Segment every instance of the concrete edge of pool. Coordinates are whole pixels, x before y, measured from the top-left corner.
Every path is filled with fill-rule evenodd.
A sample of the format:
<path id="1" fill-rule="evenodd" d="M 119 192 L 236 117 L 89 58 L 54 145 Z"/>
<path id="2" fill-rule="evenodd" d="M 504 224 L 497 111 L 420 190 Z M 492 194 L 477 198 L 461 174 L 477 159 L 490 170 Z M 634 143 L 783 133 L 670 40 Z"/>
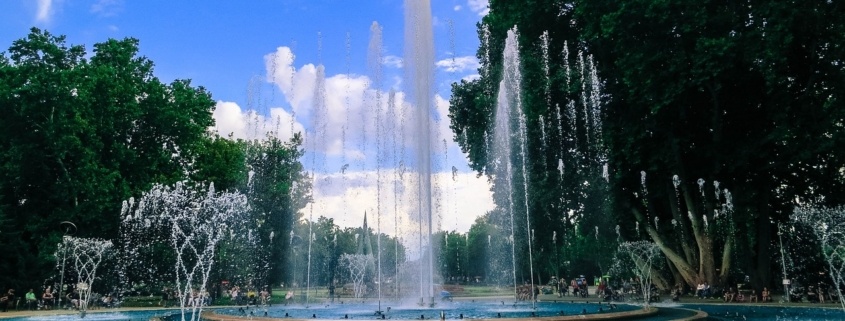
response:
<path id="1" fill-rule="evenodd" d="M 694 312 L 694 315 L 689 317 L 677 319 L 673 320 L 675 321 L 686 321 L 703 320 L 707 319 L 709 316 L 709 314 L 703 311 L 699 310 L 684 308 L 675 308 L 673 309 L 683 310 L 687 311 Z"/>
<path id="2" fill-rule="evenodd" d="M 635 319 L 643 318 L 653 316 L 658 313 L 658 309 L 654 307 L 630 311 L 618 312 L 612 312 L 597 314 L 540 317 L 518 318 L 505 318 L 483 319 L 466 319 L 474 321 L 500 321 L 504 320 L 527 321 L 558 321 L 581 320 L 612 320 Z M 219 314 L 213 311 L 204 311 L 201 317 L 205 320 L 214 321 L 235 321 L 246 320 L 269 321 L 277 321 L 281 320 L 290 321 L 307 321 L 313 319 L 277 318 L 261 317 L 253 316 L 245 317 L 231 315 Z M 700 320 L 695 318 L 685 320 Z M 438 321 L 438 319 L 430 319 L 434 321 Z"/>

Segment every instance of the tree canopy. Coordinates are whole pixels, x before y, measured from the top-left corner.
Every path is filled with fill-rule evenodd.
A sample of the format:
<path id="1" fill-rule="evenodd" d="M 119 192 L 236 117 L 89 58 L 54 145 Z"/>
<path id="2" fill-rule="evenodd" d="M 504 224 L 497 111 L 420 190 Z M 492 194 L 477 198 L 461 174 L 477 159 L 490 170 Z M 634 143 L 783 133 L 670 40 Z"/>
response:
<path id="1" fill-rule="evenodd" d="M 539 236 L 562 233 L 566 239 L 584 239 L 595 228 L 596 240 L 576 247 L 555 243 L 560 251 L 574 251 L 607 241 L 648 239 L 658 244 L 669 262 L 666 279 L 691 285 L 704 279 L 712 284 L 728 283 L 733 275 L 749 275 L 757 286 L 775 284 L 773 252 L 777 224 L 786 221 L 796 203 L 842 204 L 845 163 L 843 148 L 845 116 L 842 99 L 845 88 L 844 5 L 828 1 L 809 1 L 798 4 L 785 1 L 588 1 L 538 0 L 517 4 L 507 1 L 491 0 L 490 13 L 479 25 L 479 79 L 454 84 L 450 110 L 453 131 L 475 170 L 488 174 L 491 131 L 502 64 L 502 50 L 506 31 L 515 27 L 519 34 L 523 80 L 523 106 L 528 128 L 530 212 Z M 597 268 L 604 269 L 599 257 L 591 258 Z"/>

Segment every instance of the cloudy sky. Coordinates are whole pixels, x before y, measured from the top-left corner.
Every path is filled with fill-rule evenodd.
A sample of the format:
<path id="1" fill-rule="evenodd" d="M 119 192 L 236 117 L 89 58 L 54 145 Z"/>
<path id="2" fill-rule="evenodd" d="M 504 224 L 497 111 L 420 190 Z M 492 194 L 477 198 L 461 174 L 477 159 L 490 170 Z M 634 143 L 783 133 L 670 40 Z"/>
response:
<path id="1" fill-rule="evenodd" d="M 187 78 L 209 90 L 218 104 L 214 113 L 219 134 L 243 138 L 263 137 L 269 129 L 286 139 L 294 132 L 305 132 L 308 155 L 302 161 L 316 176 L 315 207 L 306 210 L 305 215 L 333 217 L 341 226 L 358 226 L 367 210 L 371 227 L 375 227 L 381 212 L 381 230 L 394 231 L 394 208 L 406 216 L 398 218 L 400 229 L 409 229 L 413 181 L 394 160 L 400 158 L 400 137 L 415 137 L 415 133 L 402 115 L 411 108 L 404 100 L 403 57 L 403 0 L 380 0 L 358 1 L 332 0 L 177 1 L 167 0 L 0 0 L 0 50 L 5 51 L 14 40 L 24 37 L 32 26 L 46 29 L 54 34 L 66 35 L 69 43 L 85 45 L 90 52 L 93 44 L 111 38 L 133 37 L 140 40 L 140 53 L 155 62 L 155 74 L 165 82 Z M 493 208 L 486 178 L 479 178 L 466 167 L 466 158 L 452 140 L 447 117 L 450 84 L 463 78 L 477 77 L 478 62 L 474 55 L 478 45 L 475 25 L 487 11 L 487 0 L 432 0 L 433 31 L 435 42 L 435 77 L 432 119 L 436 191 L 440 195 L 434 205 L 439 229 L 466 232 L 476 217 Z M 374 20 L 382 27 L 383 47 L 380 56 L 381 81 L 375 81 L 372 64 L 367 63 L 371 30 Z M 318 78 L 325 78 L 323 104 L 315 103 Z M 389 108 L 390 91 L 394 91 L 395 105 L 404 107 Z M 383 125 L 377 130 L 373 119 L 379 119 Z M 325 106 L 323 110 L 315 110 L 316 105 Z"/>

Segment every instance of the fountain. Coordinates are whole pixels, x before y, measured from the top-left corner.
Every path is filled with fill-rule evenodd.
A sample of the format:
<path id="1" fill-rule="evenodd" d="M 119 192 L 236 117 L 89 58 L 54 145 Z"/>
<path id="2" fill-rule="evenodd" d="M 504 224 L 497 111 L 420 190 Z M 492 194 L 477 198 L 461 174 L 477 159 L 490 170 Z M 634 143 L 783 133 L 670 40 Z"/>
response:
<path id="1" fill-rule="evenodd" d="M 527 132 L 525 116 L 522 111 L 521 90 L 521 74 L 519 58 L 518 39 L 516 28 L 508 31 L 504 52 L 504 67 L 502 80 L 500 82 L 495 117 L 493 156 L 493 162 L 492 166 L 497 186 L 501 186 L 503 197 L 506 198 L 507 209 L 510 217 L 511 238 L 513 241 L 516 237 L 514 229 L 516 224 L 514 214 L 515 210 L 514 195 L 516 188 L 512 171 L 514 166 L 513 150 L 517 148 L 521 162 L 523 200 L 526 217 L 526 241 L 528 245 L 528 254 L 530 281 L 534 283 L 530 219 L 528 189 L 528 175 L 526 165 L 526 155 Z M 514 293 L 518 293 L 516 275 L 516 242 L 512 242 L 511 246 Z M 516 129 L 511 125 L 511 121 L 515 119 L 517 123 Z M 514 135 L 518 138 L 514 141 Z"/>
<path id="2" fill-rule="evenodd" d="M 58 244 L 56 256 L 58 262 L 59 253 L 63 253 L 63 259 L 69 255 L 72 259 L 73 265 L 73 270 L 78 279 L 73 296 L 77 297 L 73 303 L 79 311 L 80 317 L 84 318 L 88 309 L 88 305 L 92 300 L 92 290 L 94 282 L 97 277 L 97 269 L 104 259 L 108 257 L 113 247 L 112 241 L 93 238 L 81 238 L 70 236 L 63 236 L 63 242 Z"/>
<path id="3" fill-rule="evenodd" d="M 652 242 L 644 241 L 638 241 L 634 242 L 624 242 L 620 244 L 616 254 L 617 258 L 613 269 L 617 275 L 626 275 L 626 272 L 633 273 L 637 281 L 644 305 L 648 307 L 652 299 L 652 274 L 655 268 L 653 264 L 658 260 L 662 254 L 658 246 Z"/>
<path id="4" fill-rule="evenodd" d="M 431 120 L 431 113 L 434 84 L 434 57 L 433 34 L 431 7 L 429 0 L 405 0 L 405 57 L 404 61 L 405 81 L 410 84 L 410 89 L 406 92 L 415 109 L 414 120 L 414 145 L 417 184 L 416 188 L 419 235 L 420 258 L 426 250 L 428 254 L 428 266 L 420 265 L 419 305 L 435 305 L 434 296 L 434 242 L 432 238 L 433 227 L 432 202 L 432 166 L 431 153 L 432 149 Z M 423 230 L 427 228 L 427 234 Z M 427 249 L 423 248 L 427 243 Z"/>
<path id="5" fill-rule="evenodd" d="M 343 254 L 340 258 L 340 267 L 345 269 L 349 272 L 349 276 L 353 284 L 353 294 L 354 298 L 363 298 L 367 289 L 366 284 L 364 283 L 366 275 L 373 270 L 373 256 L 370 254 Z"/>
<path id="6" fill-rule="evenodd" d="M 133 198 L 124 202 L 121 212 L 123 237 L 125 244 L 124 265 L 144 264 L 131 259 L 141 253 L 155 250 L 157 245 L 168 244 L 175 258 L 173 274 L 175 287 L 178 297 L 182 321 L 188 316 L 190 320 L 199 320 L 201 312 L 207 304 L 208 295 L 206 291 L 218 244 L 224 237 L 230 234 L 241 221 L 241 217 L 248 209 L 246 197 L 239 193 L 215 192 L 213 185 L 205 186 L 193 186 L 180 182 L 172 186 L 156 185 L 136 202 Z"/>
<path id="7" fill-rule="evenodd" d="M 824 257 L 828 264 L 831 280 L 837 292 L 841 307 L 845 312 L 845 299 L 842 292 L 845 285 L 845 207 L 821 207 L 803 206 L 796 208 L 792 216 L 792 220 L 797 223 L 810 227 L 817 238 Z"/>

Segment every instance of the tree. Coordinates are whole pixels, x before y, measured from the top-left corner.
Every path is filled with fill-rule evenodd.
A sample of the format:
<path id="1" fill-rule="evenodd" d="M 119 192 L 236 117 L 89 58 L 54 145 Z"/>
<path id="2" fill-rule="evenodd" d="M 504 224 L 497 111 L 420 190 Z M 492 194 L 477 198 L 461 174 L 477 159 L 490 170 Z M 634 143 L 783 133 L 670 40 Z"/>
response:
<path id="1" fill-rule="evenodd" d="M 609 236 L 615 220 L 621 240 L 652 239 L 664 253 L 675 281 L 692 285 L 703 279 L 713 284 L 729 282 L 731 274 L 750 274 L 758 287 L 772 283 L 772 237 L 776 222 L 785 222 L 796 200 L 841 205 L 845 162 L 841 149 L 844 108 L 839 108 L 843 91 L 843 38 L 842 4 L 813 0 L 796 5 L 783 1 L 743 1 L 730 3 L 715 1 L 535 1 L 520 3 L 490 0 L 490 13 L 479 25 L 479 79 L 454 84 L 450 110 L 456 140 L 469 157 L 472 169 L 490 175 L 492 126 L 506 30 L 517 27 L 522 77 L 522 103 L 528 127 L 527 138 L 530 205 L 528 209 L 538 236 L 558 234 L 565 240 L 582 239 L 596 226 Z M 492 176 L 494 191 L 502 189 Z M 550 240 L 537 240 L 538 244 L 551 244 Z M 734 196 L 730 201 L 726 189 Z"/>
<path id="2" fill-rule="evenodd" d="M 8 222 L 0 246 L 8 251 L 10 259 L 0 266 L 0 282 L 18 284 L 23 280 L 44 279 L 53 268 L 52 255 L 61 237 L 59 221 L 72 221 L 82 228 L 77 235 L 114 238 L 118 232 L 120 202 L 147 189 L 154 183 L 171 183 L 183 178 L 208 127 L 212 125 L 211 110 L 215 103 L 202 87 L 192 87 L 189 81 L 179 80 L 164 85 L 153 74 L 153 62 L 138 56 L 138 41 L 130 38 L 96 44 L 90 60 L 85 58 L 85 47 L 67 46 L 64 38 L 34 28 L 26 38 L 14 41 L 8 51 L 0 60 L 0 104 L 4 117 L 0 118 L 0 208 L 4 208 Z"/>
<path id="3" fill-rule="evenodd" d="M 584 27 L 583 36 L 603 68 L 599 71 L 613 99 L 609 102 L 605 128 L 614 175 L 612 184 L 620 210 L 629 211 L 666 255 L 677 280 L 693 285 L 701 279 L 715 284 L 726 282 L 734 268 L 734 257 L 741 258 L 741 269 L 752 275 L 757 286 L 771 284 L 771 269 L 773 222 L 784 222 L 795 198 L 827 197 L 826 201 L 842 202 L 832 189 L 841 187 L 841 178 L 811 175 L 843 167 L 842 154 L 827 145 L 839 141 L 842 108 L 829 108 L 840 99 L 843 88 L 841 67 L 828 68 L 843 57 L 842 49 L 832 44 L 841 42 L 842 19 L 835 13 L 844 10 L 842 5 L 812 0 L 795 7 L 785 2 L 653 1 L 616 2 L 608 1 L 584 2 L 578 3 L 578 17 Z M 722 216 L 726 221 L 720 233 L 709 233 L 726 208 L 723 188 L 733 191 L 733 216 Z M 678 228 L 652 226 L 651 219 L 677 223 Z M 643 183 L 641 171 L 656 179 Z M 796 179 L 796 173 L 807 173 L 807 177 Z M 809 26 L 796 21 L 813 21 Z M 743 255 L 734 255 L 734 250 L 741 250 Z"/>

